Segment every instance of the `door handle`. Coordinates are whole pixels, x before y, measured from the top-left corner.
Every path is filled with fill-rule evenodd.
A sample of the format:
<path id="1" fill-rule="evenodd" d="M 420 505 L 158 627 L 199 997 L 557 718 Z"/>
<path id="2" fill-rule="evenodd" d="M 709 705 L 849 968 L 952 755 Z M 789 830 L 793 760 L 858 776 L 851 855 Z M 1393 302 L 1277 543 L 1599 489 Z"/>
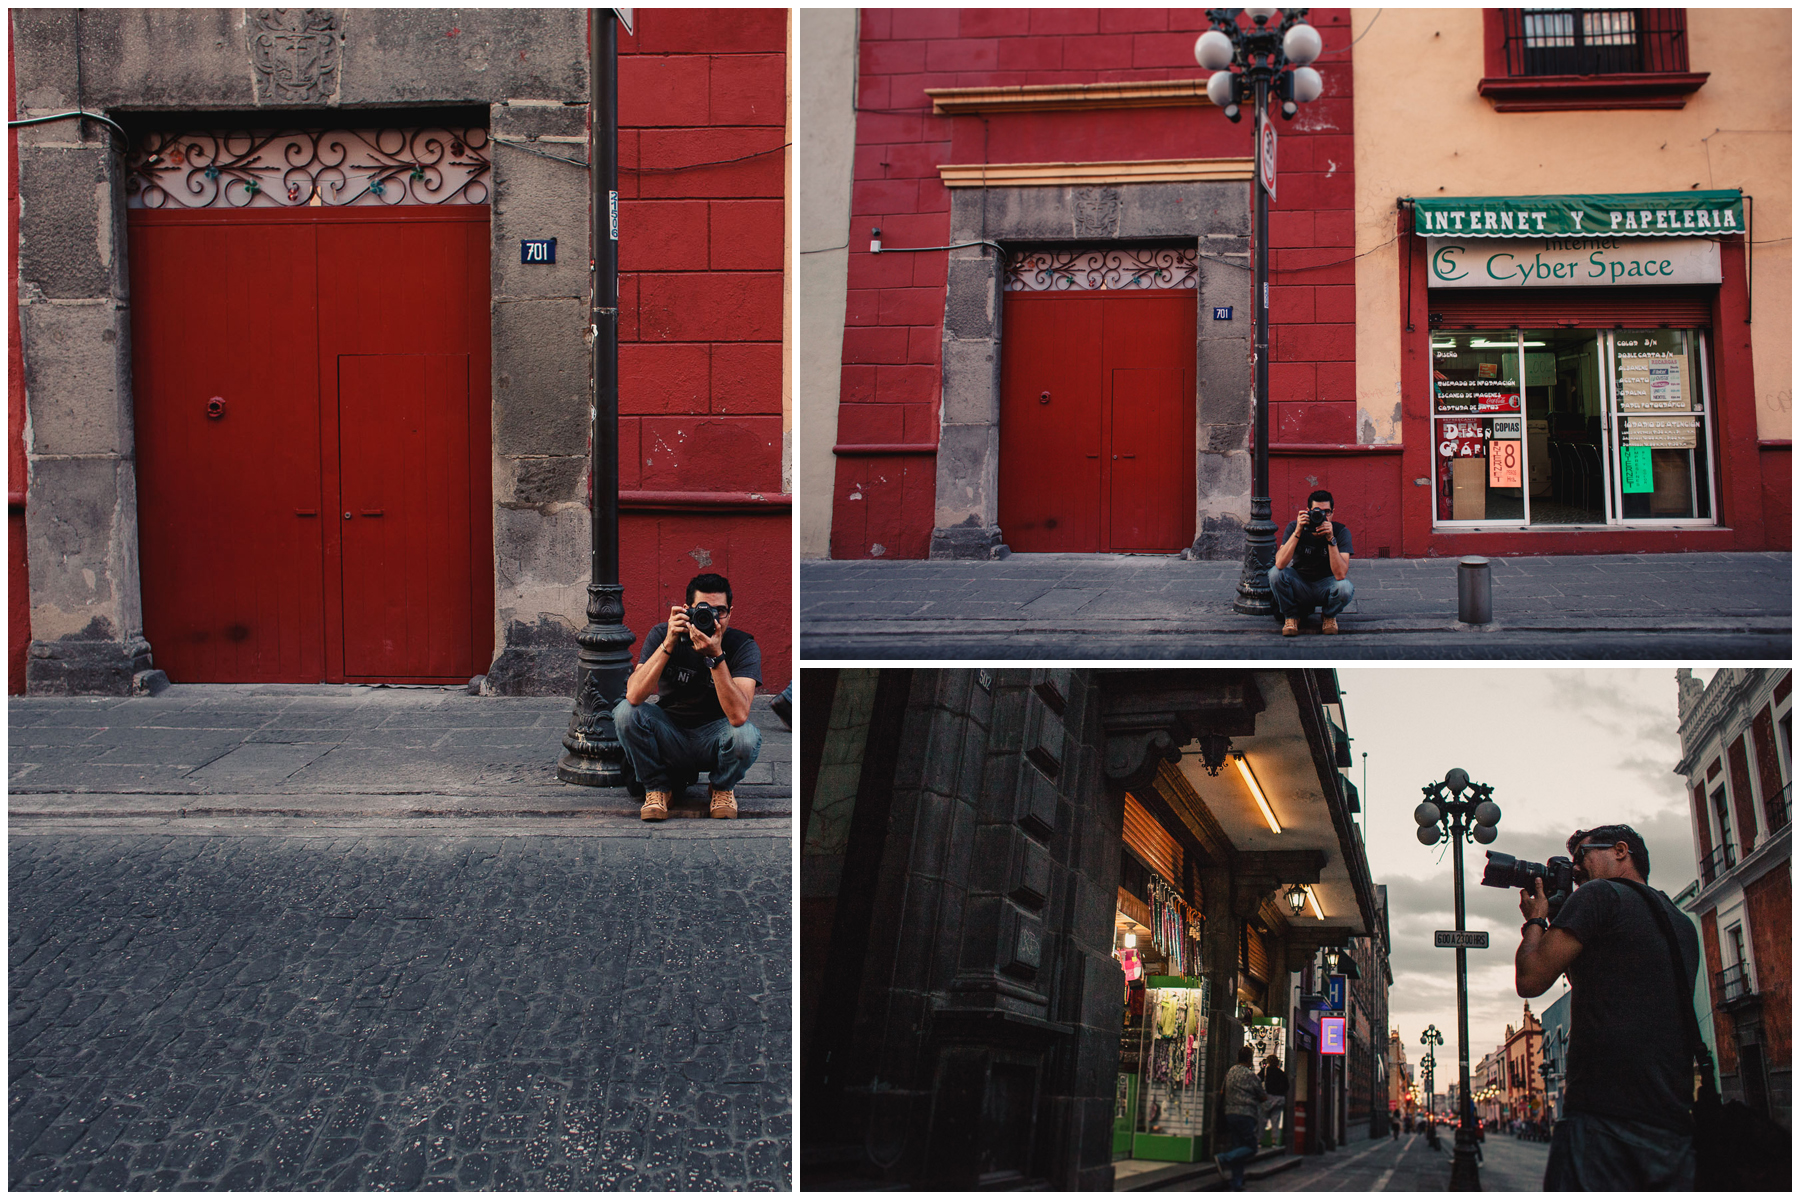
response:
<path id="1" fill-rule="evenodd" d="M 384 515 L 383 509 L 375 509 L 373 510 L 362 510 L 361 514 L 365 517 L 380 517 Z"/>
<path id="2" fill-rule="evenodd" d="M 1117 457 L 1129 459 L 1135 459 L 1135 454 L 1126 454 Z"/>
<path id="3" fill-rule="evenodd" d="M 343 513 L 343 517 L 346 521 L 352 519 L 352 513 L 348 511 Z"/>
<path id="4" fill-rule="evenodd" d="M 311 509 L 295 509 L 295 517 L 317 517 L 317 510 Z"/>

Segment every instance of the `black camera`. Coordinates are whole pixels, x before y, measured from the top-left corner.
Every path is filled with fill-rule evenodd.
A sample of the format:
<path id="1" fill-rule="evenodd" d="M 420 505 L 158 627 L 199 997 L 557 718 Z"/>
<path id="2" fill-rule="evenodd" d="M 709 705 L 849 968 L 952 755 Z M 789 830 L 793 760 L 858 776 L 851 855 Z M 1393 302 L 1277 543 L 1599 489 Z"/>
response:
<path id="1" fill-rule="evenodd" d="M 1326 520 L 1328 515 L 1322 508 L 1312 507 L 1307 512 L 1306 525 L 1309 531 L 1318 529 Z"/>
<path id="2" fill-rule="evenodd" d="M 1552 918 L 1575 888 L 1574 865 L 1568 857 L 1553 856 L 1545 864 L 1518 859 L 1508 854 L 1488 851 L 1486 864 L 1480 883 L 1488 887 L 1534 890 L 1534 880 L 1543 878 Z"/>
<path id="3" fill-rule="evenodd" d="M 707 637 L 713 637 L 718 627 L 718 617 L 720 610 L 707 602 L 702 602 L 689 606 L 686 610 L 686 615 L 691 626 Z"/>

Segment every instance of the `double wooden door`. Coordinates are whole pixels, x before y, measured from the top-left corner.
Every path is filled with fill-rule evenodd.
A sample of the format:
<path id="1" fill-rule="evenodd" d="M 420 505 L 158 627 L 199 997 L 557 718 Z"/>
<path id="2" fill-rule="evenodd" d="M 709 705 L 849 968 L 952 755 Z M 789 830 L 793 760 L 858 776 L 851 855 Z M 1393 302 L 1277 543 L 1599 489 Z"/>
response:
<path id="1" fill-rule="evenodd" d="M 1196 293 L 1192 289 L 1119 292 L 1008 292 L 1005 297 L 1000 418 L 999 521 L 1011 549 L 1026 552 L 1177 551 L 1193 542 L 1196 510 L 1195 401 Z"/>
<path id="2" fill-rule="evenodd" d="M 485 667 L 492 653 L 488 209 L 132 210 L 129 220 L 139 548 L 146 638 L 170 679 L 193 682 L 461 682 Z"/>

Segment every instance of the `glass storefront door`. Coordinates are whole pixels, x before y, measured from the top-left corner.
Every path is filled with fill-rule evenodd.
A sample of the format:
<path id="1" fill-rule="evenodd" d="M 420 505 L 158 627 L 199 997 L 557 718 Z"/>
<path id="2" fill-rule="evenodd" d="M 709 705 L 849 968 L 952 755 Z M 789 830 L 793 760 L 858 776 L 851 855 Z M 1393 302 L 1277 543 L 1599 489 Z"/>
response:
<path id="1" fill-rule="evenodd" d="M 1626 524 L 1712 524 L 1713 461 L 1703 335 L 1695 330 L 1513 329 L 1432 333 L 1434 525 L 1452 528 L 1574 528 Z"/>

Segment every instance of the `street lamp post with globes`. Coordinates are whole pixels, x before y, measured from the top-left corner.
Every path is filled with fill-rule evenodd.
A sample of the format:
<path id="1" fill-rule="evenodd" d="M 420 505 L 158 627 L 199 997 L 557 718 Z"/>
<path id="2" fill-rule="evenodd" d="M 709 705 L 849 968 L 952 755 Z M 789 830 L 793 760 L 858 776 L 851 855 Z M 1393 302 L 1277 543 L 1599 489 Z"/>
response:
<path id="1" fill-rule="evenodd" d="M 1423 786 L 1424 801 L 1414 810 L 1419 842 L 1430 847 L 1447 836 L 1453 841 L 1455 926 L 1459 933 L 1465 930 L 1465 896 L 1462 847 L 1465 837 L 1485 845 L 1494 842 L 1502 810 L 1491 800 L 1492 785 L 1473 783 L 1465 769 L 1454 768 L 1440 781 Z M 1450 1190 L 1480 1190 L 1470 1085 L 1466 946 L 1456 945 L 1459 1036 L 1460 1108 Z"/>
<path id="2" fill-rule="evenodd" d="M 1269 616 L 1275 609 L 1267 575 L 1274 565 L 1276 538 L 1270 495 L 1268 460 L 1269 354 L 1268 187 L 1264 180 L 1273 178 L 1274 164 L 1263 157 L 1273 150 L 1272 129 L 1265 140 L 1270 100 L 1277 99 L 1283 120 L 1293 119 L 1299 104 L 1315 100 L 1322 92 L 1322 77 L 1310 65 L 1323 50 L 1319 31 L 1304 22 L 1308 9 L 1249 8 L 1217 9 L 1205 11 L 1213 28 L 1200 36 L 1194 48 L 1197 62 L 1214 73 L 1207 81 L 1207 96 L 1234 123 L 1240 121 L 1242 105 L 1249 100 L 1258 122 L 1255 132 L 1256 157 L 1253 296 L 1254 328 L 1254 446 L 1251 517 L 1246 529 L 1245 559 L 1233 607 L 1240 613 Z M 1239 21 L 1240 12 L 1251 18 L 1249 28 Z"/>

